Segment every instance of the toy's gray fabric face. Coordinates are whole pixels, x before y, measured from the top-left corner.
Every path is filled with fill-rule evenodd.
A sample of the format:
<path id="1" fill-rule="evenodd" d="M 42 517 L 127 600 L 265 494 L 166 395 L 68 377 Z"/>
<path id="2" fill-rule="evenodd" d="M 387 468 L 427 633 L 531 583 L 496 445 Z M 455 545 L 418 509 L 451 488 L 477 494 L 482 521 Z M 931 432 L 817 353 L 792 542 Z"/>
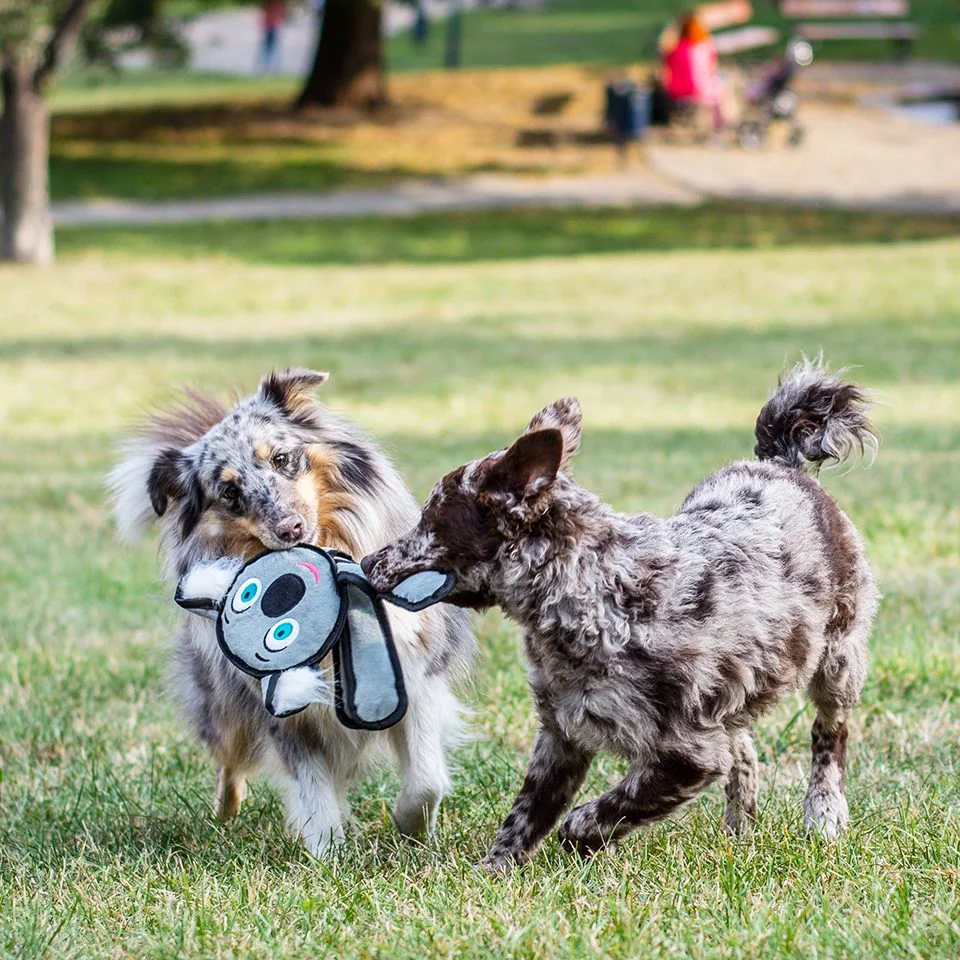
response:
<path id="1" fill-rule="evenodd" d="M 240 669 L 260 679 L 265 708 L 276 717 L 286 717 L 328 697 L 330 685 L 319 663 L 332 648 L 334 656 L 335 706 L 340 723 L 355 729 L 378 730 L 392 726 L 404 716 L 407 702 L 401 669 L 383 600 L 415 612 L 441 600 L 454 586 L 453 576 L 431 572 L 417 573 L 383 596 L 374 591 L 358 563 L 340 552 L 300 546 L 286 551 L 266 553 L 247 563 L 229 559 L 199 564 L 179 581 L 176 603 L 198 615 L 216 619 L 218 641 L 225 655 Z"/>
<path id="2" fill-rule="evenodd" d="M 289 551 L 265 554 L 246 566 L 226 595 L 221 611 L 221 639 L 232 657 L 259 673 L 281 671 L 319 659 L 341 624 L 341 600 L 332 565 L 327 556 L 311 549 L 295 548 Z"/>

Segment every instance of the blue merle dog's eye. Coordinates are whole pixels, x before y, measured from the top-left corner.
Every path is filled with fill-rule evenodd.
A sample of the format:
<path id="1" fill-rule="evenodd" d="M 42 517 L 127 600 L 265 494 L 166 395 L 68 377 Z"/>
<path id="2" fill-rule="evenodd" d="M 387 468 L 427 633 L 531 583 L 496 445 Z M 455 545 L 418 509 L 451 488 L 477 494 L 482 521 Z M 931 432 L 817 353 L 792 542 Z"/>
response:
<path id="1" fill-rule="evenodd" d="M 257 599 L 261 591 L 262 585 L 260 580 L 256 578 L 251 578 L 245 581 L 234 595 L 231 605 L 235 612 L 242 612 L 250 607 Z"/>
<path id="2" fill-rule="evenodd" d="M 299 622 L 292 618 L 286 618 L 273 626 L 267 633 L 264 639 L 264 644 L 268 650 L 276 652 L 284 649 L 295 640 L 299 632 Z"/>
<path id="3" fill-rule="evenodd" d="M 236 514 L 241 513 L 241 491 L 236 485 L 231 483 L 224 487 L 221 491 L 220 496 L 220 500 L 227 509 Z"/>

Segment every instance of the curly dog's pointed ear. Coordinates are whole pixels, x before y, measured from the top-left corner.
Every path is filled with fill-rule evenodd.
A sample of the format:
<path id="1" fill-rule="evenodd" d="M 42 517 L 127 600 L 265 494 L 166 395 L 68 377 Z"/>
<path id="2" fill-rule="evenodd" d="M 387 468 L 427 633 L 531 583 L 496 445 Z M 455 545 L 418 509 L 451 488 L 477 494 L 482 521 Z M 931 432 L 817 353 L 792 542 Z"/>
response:
<path id="1" fill-rule="evenodd" d="M 576 453 L 579 448 L 581 435 L 582 413 L 579 401 L 574 397 L 568 397 L 556 401 L 535 414 L 528 425 L 526 434 L 552 429 L 559 430 L 563 439 L 563 451 L 559 470 L 568 471 L 570 464 L 570 460 Z"/>
<path id="2" fill-rule="evenodd" d="M 290 416 L 303 412 L 304 407 L 310 403 L 310 393 L 329 379 L 329 373 L 297 367 L 292 367 L 282 370 L 273 371 L 261 379 L 259 391 L 261 397 L 275 404 L 281 411 Z"/>
<path id="3" fill-rule="evenodd" d="M 521 435 L 499 460 L 493 461 L 483 480 L 483 495 L 505 497 L 510 501 L 521 504 L 531 500 L 553 483 L 561 466 L 564 450 L 564 441 L 560 430 L 551 428 L 539 430 Z"/>

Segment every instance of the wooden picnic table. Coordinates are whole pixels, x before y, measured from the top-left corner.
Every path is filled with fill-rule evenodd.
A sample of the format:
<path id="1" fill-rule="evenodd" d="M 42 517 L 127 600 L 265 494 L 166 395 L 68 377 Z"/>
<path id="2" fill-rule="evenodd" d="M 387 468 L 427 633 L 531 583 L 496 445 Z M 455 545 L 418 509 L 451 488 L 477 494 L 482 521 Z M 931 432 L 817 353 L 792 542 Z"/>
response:
<path id="1" fill-rule="evenodd" d="M 909 5 L 907 0 L 781 0 L 780 13 L 785 17 L 791 19 L 803 19 L 815 17 L 826 18 L 902 18 L 909 15 Z"/>
<path id="2" fill-rule="evenodd" d="M 780 0 L 780 13 L 789 19 L 806 21 L 818 18 L 835 22 L 799 22 L 793 30 L 796 36 L 815 41 L 850 39 L 858 40 L 887 39 L 894 41 L 896 53 L 904 59 L 909 53 L 911 44 L 920 32 L 917 26 L 903 19 L 909 15 L 909 0 Z"/>
<path id="3" fill-rule="evenodd" d="M 779 30 L 773 27 L 753 26 L 747 26 L 714 34 L 712 38 L 717 54 L 721 56 L 732 56 L 747 51 L 777 44 L 780 40 L 781 35 Z"/>
<path id="4" fill-rule="evenodd" d="M 773 27 L 750 24 L 754 12 L 751 0 L 717 0 L 717 2 L 701 4 L 694 9 L 699 20 L 711 33 L 715 49 L 720 56 L 729 56 L 775 44 L 780 41 L 780 31 Z M 659 45 L 661 50 L 668 49 L 676 43 L 676 24 L 671 24 L 660 34 Z"/>

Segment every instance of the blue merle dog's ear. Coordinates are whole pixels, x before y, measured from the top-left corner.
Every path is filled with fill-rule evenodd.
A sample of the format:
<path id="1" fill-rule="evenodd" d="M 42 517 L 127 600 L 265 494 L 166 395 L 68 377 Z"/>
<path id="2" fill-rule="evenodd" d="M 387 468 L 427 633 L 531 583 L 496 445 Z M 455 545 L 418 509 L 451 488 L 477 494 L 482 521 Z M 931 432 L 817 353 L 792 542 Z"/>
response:
<path id="1" fill-rule="evenodd" d="M 274 404 L 287 415 L 293 415 L 302 411 L 304 406 L 309 400 L 309 393 L 314 390 L 329 379 L 329 373 L 297 367 L 293 367 L 282 370 L 273 371 L 261 379 L 259 393 L 262 398 Z"/>
<path id="2" fill-rule="evenodd" d="M 227 558 L 215 561 L 198 563 L 181 578 L 178 584 L 174 601 L 182 608 L 192 613 L 215 620 L 222 608 L 227 593 L 236 578 L 238 572 L 244 565 L 243 561 L 235 558 Z"/>
<path id="3" fill-rule="evenodd" d="M 576 453 L 580 446 L 582 413 L 579 401 L 574 397 L 568 397 L 556 401 L 535 414 L 528 425 L 526 434 L 551 429 L 559 430 L 563 439 L 563 452 L 560 467 L 563 471 L 569 470 L 569 461 Z"/>
<path id="4" fill-rule="evenodd" d="M 205 505 L 204 495 L 191 460 L 183 451 L 167 447 L 159 453 L 152 466 L 147 481 L 147 490 L 152 507 L 158 516 L 164 516 L 172 499 L 181 504 L 181 536 L 186 537 L 198 523 Z"/>

